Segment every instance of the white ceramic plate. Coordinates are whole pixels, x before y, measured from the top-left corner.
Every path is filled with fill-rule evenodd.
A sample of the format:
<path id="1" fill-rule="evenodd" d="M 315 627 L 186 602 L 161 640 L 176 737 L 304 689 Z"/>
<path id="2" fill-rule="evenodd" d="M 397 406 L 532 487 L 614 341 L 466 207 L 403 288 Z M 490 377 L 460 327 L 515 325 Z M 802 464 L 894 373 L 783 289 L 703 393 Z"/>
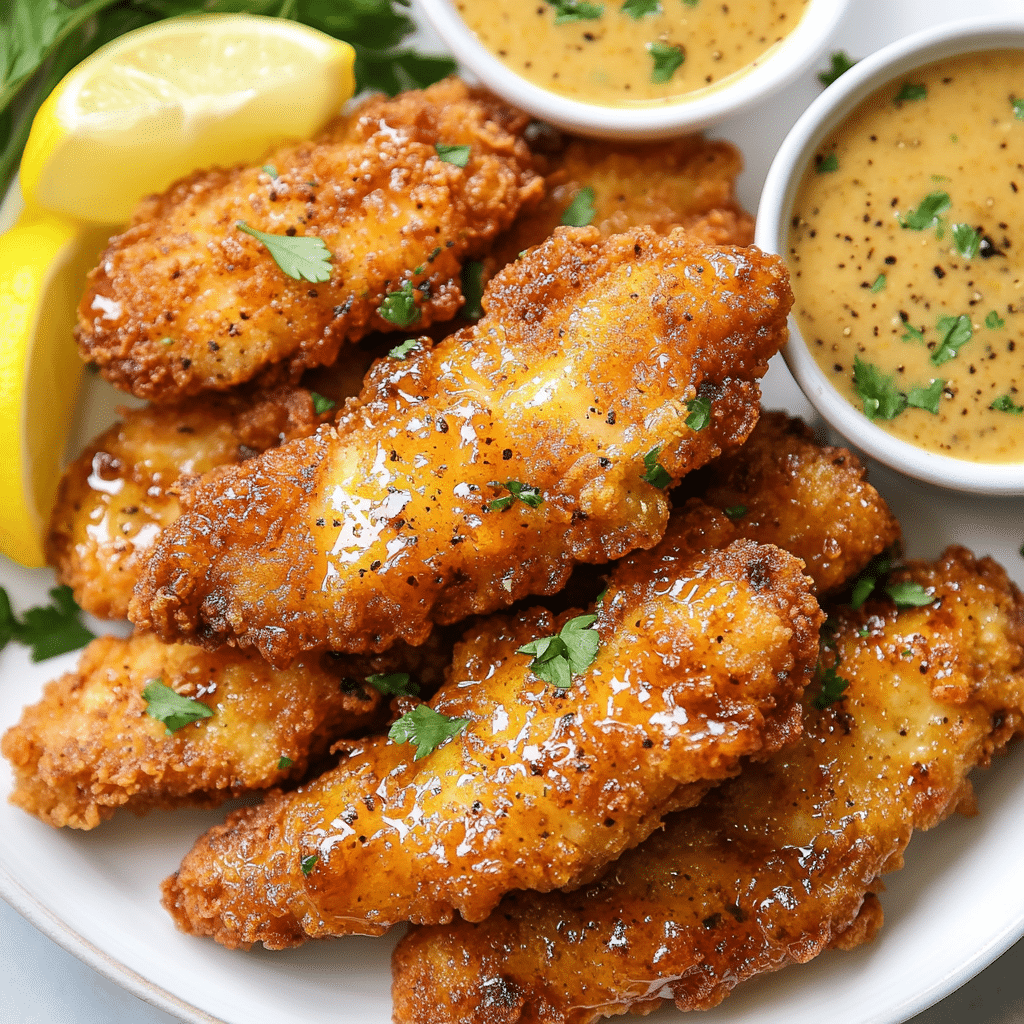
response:
<path id="1" fill-rule="evenodd" d="M 57 832 L 5 804 L 0 807 L 0 894 L 49 936 L 123 987 L 185 1020 L 234 1024 L 307 1024 L 311 1021 L 386 1024 L 390 1019 L 389 953 L 397 938 L 337 940 L 283 952 L 233 952 L 177 933 L 158 904 L 157 888 L 201 831 L 223 818 L 223 811 L 158 813 L 141 820 L 123 816 L 90 833 Z M 948 993 L 985 966 L 1024 932 L 1024 880 L 1019 853 L 1024 831 L 1024 749 L 1016 749 L 977 779 L 981 815 L 952 821 L 910 843 L 906 869 L 889 877 L 883 900 L 887 922 L 877 941 L 852 953 L 828 952 L 811 964 L 750 982 L 704 1018 L 707 1022 L 813 1024 L 832 1019 L 848 1024 L 897 1024 Z M 953 541 L 995 556 L 1023 586 L 1024 499 L 974 499 L 938 491 L 876 467 L 872 476 L 904 523 L 909 555 L 931 557 Z M 716 132 L 743 147 L 749 166 L 740 184 L 743 203 L 754 210 L 766 170 L 781 139 L 821 87 L 807 75 L 748 116 L 726 123 Z M 964 0 L 857 0 L 840 28 L 835 44 L 857 57 L 925 26 L 961 17 Z M 74 654 L 33 667 L 20 647 L 11 646 L 0 655 L 0 729 L 15 721 L 23 704 L 37 700 L 43 682 L 74 666 Z M 26 571 L 0 558 L 0 580 L 19 610 L 44 600 L 53 576 L 47 571 Z M 120 397 L 92 380 L 77 434 L 82 443 L 107 422 Z M 811 410 L 781 363 L 772 366 L 765 389 L 767 403 L 807 416 Z M 1000 13 L 1022 0 L 972 0 L 971 13 Z M 652 1021 L 681 1020 L 672 1008 L 662 1008 Z M 6 794 L 11 781 L 5 764 L 0 767 L 0 789 Z"/>

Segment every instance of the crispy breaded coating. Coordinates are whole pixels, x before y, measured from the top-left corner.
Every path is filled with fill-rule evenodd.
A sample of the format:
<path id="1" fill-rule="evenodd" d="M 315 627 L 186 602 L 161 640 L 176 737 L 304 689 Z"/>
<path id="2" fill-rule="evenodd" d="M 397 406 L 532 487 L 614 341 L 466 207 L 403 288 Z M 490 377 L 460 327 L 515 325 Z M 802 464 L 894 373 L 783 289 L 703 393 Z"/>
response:
<path id="1" fill-rule="evenodd" d="M 394 98 L 373 97 L 311 141 L 282 145 L 257 166 L 201 170 L 142 202 L 128 230 L 111 240 L 80 303 L 77 336 L 83 358 L 97 362 L 104 377 L 133 394 L 158 402 L 172 402 L 208 389 L 223 390 L 249 380 L 269 364 L 287 362 L 293 371 L 333 362 L 342 343 L 376 330 L 420 329 L 453 317 L 461 305 L 460 271 L 463 260 L 483 253 L 496 234 L 509 226 L 522 205 L 537 200 L 544 189 L 521 134 L 529 118 L 489 95 L 452 78 L 422 91 L 411 91 Z M 331 280 L 316 284 L 287 277 L 261 242 L 237 229 L 238 222 L 274 235 L 319 236 L 333 255 Z M 415 319 L 388 320 L 379 312 L 386 295 L 405 289 L 415 301 Z M 465 167 L 440 156 L 437 144 L 471 147 Z"/>
<path id="2" fill-rule="evenodd" d="M 880 873 L 899 867 L 912 830 L 931 827 L 971 797 L 967 773 L 1001 747 L 1024 722 L 1024 601 L 997 564 L 951 547 L 936 564 L 914 563 L 891 578 L 919 582 L 936 600 L 929 607 L 897 609 L 884 595 L 855 611 L 835 608 L 837 669 L 850 685 L 838 701 L 819 711 L 820 684 L 809 686 L 801 740 L 713 791 L 699 806 L 670 817 L 666 828 L 623 857 L 601 882 L 572 894 L 514 893 L 484 923 L 413 929 L 394 955 L 395 1020 L 402 1024 L 556 1024 L 583 1024 L 611 1014 L 649 1012 L 669 998 L 682 1010 L 713 1007 L 745 978 L 811 959 L 830 944 L 847 948 L 872 936 L 881 920 L 873 895 Z"/>
<path id="3" fill-rule="evenodd" d="M 360 400 L 330 427 L 222 472 L 188 494 L 188 511 L 160 537 L 135 592 L 130 615 L 168 640 L 253 645 L 277 665 L 318 644 L 349 651 L 385 648 L 399 638 L 415 644 L 436 624 L 494 610 L 528 594 L 556 592 L 577 562 L 601 563 L 659 541 L 670 512 L 664 488 L 647 480 L 652 449 L 669 483 L 743 441 L 758 418 L 759 377 L 785 336 L 791 294 L 782 260 L 753 249 L 704 247 L 679 230 L 663 237 L 641 229 L 602 240 L 595 228 L 565 229 L 502 272 L 487 287 L 484 319 L 430 349 L 374 364 Z M 543 504 L 509 500 L 508 480 L 537 488 Z"/>
<path id="4" fill-rule="evenodd" d="M 542 608 L 483 620 L 458 645 L 445 684 L 430 704 L 439 714 L 468 720 L 464 731 L 417 761 L 412 745 L 379 738 L 354 746 L 348 759 L 312 785 L 234 814 L 200 840 L 164 887 L 164 902 L 181 928 L 234 947 L 260 941 L 272 949 L 296 944 L 308 936 L 382 932 L 398 921 L 446 922 L 457 912 L 468 920 L 481 920 L 509 890 L 527 887 L 542 890 L 578 886 L 599 874 L 604 865 L 657 829 L 666 812 L 696 802 L 711 783 L 736 773 L 743 757 L 761 757 L 793 738 L 799 727 L 799 697 L 815 665 L 821 615 L 799 561 L 776 548 L 741 540 L 709 553 L 692 549 L 686 517 L 679 517 L 659 546 L 620 562 L 596 611 L 600 646 L 594 661 L 564 689 L 546 684 L 529 669 L 531 658 L 517 650 L 534 639 L 555 634 L 577 611 L 554 618 Z"/>
<path id="5" fill-rule="evenodd" d="M 806 424 L 781 412 L 764 412 L 744 446 L 721 457 L 703 471 L 699 494 L 705 502 L 728 512 L 741 529 L 742 535 L 764 543 L 775 543 L 803 560 L 819 594 L 835 590 L 867 566 L 872 558 L 900 541 L 900 526 L 877 491 L 867 482 L 865 468 L 848 449 L 818 444 Z"/>
<path id="6" fill-rule="evenodd" d="M 11 802 L 52 825 L 91 829 L 123 806 L 137 812 L 185 804 L 211 806 L 242 793 L 301 780 L 308 768 L 341 736 L 364 733 L 383 719 L 382 697 L 365 679 L 376 672 L 413 671 L 427 684 L 439 677 L 444 657 L 437 643 L 411 650 L 401 645 L 384 654 L 371 657 L 315 655 L 284 670 L 274 670 L 253 654 L 231 650 L 213 653 L 184 645 L 166 645 L 150 634 L 136 634 L 126 640 L 107 637 L 94 640 L 82 654 L 77 669 L 48 684 L 40 701 L 24 709 L 20 722 L 7 731 L 0 746 L 15 775 Z M 209 706 L 215 714 L 168 735 L 163 723 L 148 715 L 142 692 L 154 679 Z"/>

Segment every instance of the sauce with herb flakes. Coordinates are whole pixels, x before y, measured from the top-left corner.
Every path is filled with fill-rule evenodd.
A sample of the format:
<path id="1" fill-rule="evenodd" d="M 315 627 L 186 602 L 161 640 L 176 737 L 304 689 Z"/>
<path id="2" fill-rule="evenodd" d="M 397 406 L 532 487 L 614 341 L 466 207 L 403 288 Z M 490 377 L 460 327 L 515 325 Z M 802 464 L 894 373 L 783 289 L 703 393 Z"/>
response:
<path id="1" fill-rule="evenodd" d="M 612 106 L 659 105 L 709 91 L 758 66 L 796 26 L 810 0 L 624 0 L 607 0 L 601 3 L 572 0 L 455 0 L 455 8 L 482 43 L 517 73 L 533 83 L 578 101 Z"/>
<path id="2" fill-rule="evenodd" d="M 1024 232 L 1024 57 L 1020 50 L 980 52 L 926 66 L 877 90 L 824 140 L 799 186 L 787 246 L 798 326 L 809 350 L 835 387 L 886 431 L 925 450 L 982 463 L 1024 462 L 1024 269 L 1020 253 Z"/>

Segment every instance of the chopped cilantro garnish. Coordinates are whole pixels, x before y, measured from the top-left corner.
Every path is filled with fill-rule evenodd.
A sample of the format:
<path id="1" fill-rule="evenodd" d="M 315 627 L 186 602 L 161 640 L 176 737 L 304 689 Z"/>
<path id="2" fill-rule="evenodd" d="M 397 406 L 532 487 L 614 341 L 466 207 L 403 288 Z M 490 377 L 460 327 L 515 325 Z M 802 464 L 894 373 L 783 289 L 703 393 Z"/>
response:
<path id="1" fill-rule="evenodd" d="M 449 145 L 438 143 L 434 147 L 439 158 L 443 161 L 460 168 L 464 168 L 468 163 L 472 148 L 468 145 Z"/>
<path id="2" fill-rule="evenodd" d="M 685 425 L 696 431 L 704 430 L 710 422 L 711 408 L 711 399 L 699 395 L 693 399 L 687 401 L 686 406 L 689 413 L 685 421 Z"/>
<path id="3" fill-rule="evenodd" d="M 312 871 L 319 859 L 319 854 L 315 853 L 303 858 L 300 862 L 300 867 L 303 875 L 308 876 Z"/>
<path id="4" fill-rule="evenodd" d="M 495 483 L 495 486 L 503 486 L 510 491 L 509 495 L 490 501 L 487 507 L 492 511 L 503 511 L 509 508 L 518 500 L 530 507 L 535 509 L 541 506 L 544 500 L 539 489 L 527 484 L 512 480 L 508 480 L 503 484 Z"/>
<path id="5" fill-rule="evenodd" d="M 836 152 L 832 152 L 820 160 L 816 166 L 816 172 L 820 174 L 836 172 L 840 168 Z"/>
<path id="6" fill-rule="evenodd" d="M 651 15 L 661 13 L 662 9 L 660 0 L 625 0 L 621 9 L 622 13 L 626 14 L 637 20 L 646 15 Z"/>
<path id="7" fill-rule="evenodd" d="M 267 174 L 270 178 L 275 179 L 279 178 L 278 172 L 275 166 L 271 164 L 267 164 L 261 168 L 263 172 Z"/>
<path id="8" fill-rule="evenodd" d="M 330 281 L 332 255 L 321 238 L 315 235 L 303 236 L 278 235 L 266 233 L 250 227 L 243 221 L 237 221 L 235 226 L 239 230 L 255 238 L 264 245 L 282 272 L 296 280 L 304 280 L 314 283 Z"/>
<path id="9" fill-rule="evenodd" d="M 336 407 L 336 402 L 325 396 L 314 391 L 310 391 L 310 395 L 316 415 L 320 415 Z"/>
<path id="10" fill-rule="evenodd" d="M 731 520 L 737 520 L 742 518 L 748 513 L 748 507 L 744 505 L 740 504 L 739 505 L 729 506 L 723 509 L 724 514 Z"/>
<path id="11" fill-rule="evenodd" d="M 913 386 L 908 393 L 907 404 L 912 407 L 922 409 L 938 415 L 940 401 L 946 381 L 940 379 L 935 379 L 926 387 L 918 385 Z"/>
<path id="12" fill-rule="evenodd" d="M 141 695 L 147 704 L 146 713 L 165 725 L 167 736 L 191 723 L 213 716 L 213 710 L 205 704 L 195 699 L 180 695 L 160 679 L 151 679 Z"/>
<path id="13" fill-rule="evenodd" d="M 861 638 L 866 638 L 870 636 L 870 630 L 866 627 L 862 627 L 857 630 L 857 636 Z"/>
<path id="14" fill-rule="evenodd" d="M 877 293 L 885 289 L 887 282 L 887 278 L 885 274 L 881 272 L 877 277 L 871 286 L 870 291 L 873 293 Z"/>
<path id="15" fill-rule="evenodd" d="M 921 607 L 932 603 L 936 600 L 933 595 L 929 595 L 919 583 L 910 580 L 889 584 L 884 589 L 886 594 L 896 603 L 897 607 Z"/>
<path id="16" fill-rule="evenodd" d="M 1019 416 L 1024 411 L 1024 407 L 1017 405 L 1009 394 L 1005 394 L 996 398 L 990 405 L 990 409 Z"/>
<path id="17" fill-rule="evenodd" d="M 475 320 L 479 319 L 483 313 L 481 303 L 484 289 L 482 281 L 483 265 L 480 261 L 470 261 L 463 266 L 461 274 L 461 288 L 465 301 L 461 314 L 468 319 Z"/>
<path id="18" fill-rule="evenodd" d="M 927 194 L 916 209 L 909 210 L 905 217 L 898 218 L 901 226 L 908 229 L 920 231 L 933 226 L 939 227 L 939 216 L 949 209 L 951 204 L 950 196 L 946 192 L 938 191 Z"/>
<path id="19" fill-rule="evenodd" d="M 408 278 L 400 289 L 387 293 L 380 305 L 377 312 L 383 319 L 400 327 L 408 327 L 420 318 L 420 310 L 416 304 L 415 299 L 412 280 Z"/>
<path id="20" fill-rule="evenodd" d="M 388 357 L 397 360 L 404 360 L 414 351 L 420 348 L 420 339 L 414 338 L 410 338 L 391 349 L 388 353 Z"/>
<path id="21" fill-rule="evenodd" d="M 410 696 L 417 695 L 420 691 L 420 686 L 416 683 L 411 681 L 408 673 L 400 672 L 385 674 L 374 674 L 366 677 L 366 682 L 385 696 Z"/>
<path id="22" fill-rule="evenodd" d="M 1016 119 L 1024 121 L 1024 98 L 1016 98 L 1011 101 L 1012 108 Z"/>
<path id="23" fill-rule="evenodd" d="M 873 591 L 879 579 L 888 573 L 892 564 L 892 560 L 886 553 L 873 558 L 869 564 L 858 577 L 852 589 L 850 605 L 855 610 L 861 607 Z"/>
<path id="24" fill-rule="evenodd" d="M 972 338 L 973 328 L 970 318 L 964 314 L 957 317 L 947 316 L 941 317 L 937 322 L 937 328 L 942 334 L 942 340 L 931 354 L 930 359 L 932 364 L 938 366 L 956 357 L 960 348 Z"/>
<path id="25" fill-rule="evenodd" d="M 641 479 L 655 487 L 666 488 L 671 482 L 671 476 L 664 467 L 660 465 L 659 460 L 661 449 L 660 445 L 650 450 L 643 458 L 645 469 Z"/>
<path id="26" fill-rule="evenodd" d="M 39 662 L 83 647 L 96 636 L 80 622 L 81 611 L 75 602 L 70 587 L 62 586 L 49 590 L 52 604 L 28 609 L 20 619 L 14 614 L 7 593 L 0 586 L 0 651 L 13 639 L 31 648 L 31 661 Z"/>
<path id="27" fill-rule="evenodd" d="M 865 363 L 855 354 L 854 363 L 854 381 L 856 394 L 861 398 L 865 415 L 871 420 L 878 418 L 892 420 L 906 408 L 907 398 L 897 387 L 893 378 L 885 376 L 874 364 Z"/>
<path id="28" fill-rule="evenodd" d="M 834 667 L 828 667 L 821 671 L 821 690 L 812 703 L 816 709 L 822 710 L 841 699 L 844 692 L 849 686 L 849 681 L 839 675 Z"/>
<path id="29" fill-rule="evenodd" d="M 904 333 L 901 340 L 905 342 L 913 341 L 924 344 L 924 337 L 923 332 L 919 330 L 909 323 L 904 323 Z"/>
<path id="30" fill-rule="evenodd" d="M 292 759 L 286 756 L 282 755 L 279 759 L 277 766 L 278 770 L 285 770 L 293 766 L 294 762 Z"/>
<path id="31" fill-rule="evenodd" d="M 597 619 L 595 614 L 585 614 L 570 619 L 555 636 L 537 639 L 519 648 L 516 653 L 534 655 L 529 668 L 540 679 L 562 689 L 570 687 L 572 676 L 584 672 L 596 659 L 600 638 L 593 626 Z"/>
<path id="32" fill-rule="evenodd" d="M 986 327 L 990 329 L 1002 329 L 1005 325 L 1005 320 L 999 316 L 998 312 L 994 310 L 987 314 L 984 322 Z"/>
<path id="33" fill-rule="evenodd" d="M 546 0 L 555 10 L 554 25 L 598 19 L 604 11 L 603 5 L 586 2 L 586 0 Z"/>
<path id="34" fill-rule="evenodd" d="M 580 227 L 589 225 L 593 220 L 596 212 L 593 202 L 596 194 L 592 187 L 586 186 L 579 190 L 562 215 L 561 224 L 568 226 Z"/>
<path id="35" fill-rule="evenodd" d="M 978 255 L 981 243 L 981 235 L 967 223 L 958 223 L 953 225 L 952 232 L 955 249 L 963 258 L 970 259 Z"/>
<path id="36" fill-rule="evenodd" d="M 905 82 L 895 97 L 893 102 L 898 104 L 902 102 L 924 100 L 927 96 L 927 89 L 925 85 Z"/>
<path id="37" fill-rule="evenodd" d="M 834 51 L 830 57 L 830 67 L 818 74 L 819 81 L 826 87 L 832 84 L 856 64 L 844 51 Z"/>
<path id="38" fill-rule="evenodd" d="M 656 41 L 647 44 L 647 48 L 653 62 L 651 77 L 652 83 L 661 84 L 668 82 L 672 77 L 677 69 L 685 62 L 685 52 L 681 46 Z"/>
<path id="39" fill-rule="evenodd" d="M 469 719 L 461 718 L 452 718 L 435 711 L 426 704 L 421 704 L 394 722 L 388 733 L 388 738 L 397 744 L 412 742 L 417 744 L 414 760 L 418 760 L 432 752 L 447 740 L 459 734 L 469 723 Z"/>

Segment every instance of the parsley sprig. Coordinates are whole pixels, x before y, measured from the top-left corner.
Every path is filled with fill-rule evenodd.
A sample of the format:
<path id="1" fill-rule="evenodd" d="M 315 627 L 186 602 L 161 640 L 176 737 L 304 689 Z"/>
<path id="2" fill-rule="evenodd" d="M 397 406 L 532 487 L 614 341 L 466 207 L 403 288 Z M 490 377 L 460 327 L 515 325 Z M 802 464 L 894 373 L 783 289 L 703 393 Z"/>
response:
<path id="1" fill-rule="evenodd" d="M 243 221 L 237 221 L 235 226 L 239 230 L 254 237 L 263 244 L 284 274 L 296 280 L 304 280 L 314 283 L 322 283 L 330 280 L 332 254 L 322 239 L 317 235 L 301 236 L 275 235 L 253 228 Z"/>
<path id="2" fill-rule="evenodd" d="M 15 615 L 6 591 L 0 586 L 0 651 L 13 640 L 31 648 L 31 661 L 38 662 L 79 649 L 94 639 L 95 635 L 81 623 L 81 611 L 75 602 L 70 587 L 62 586 L 49 590 L 52 604 L 29 608 L 21 618 Z"/>
<path id="3" fill-rule="evenodd" d="M 419 694 L 420 686 L 416 683 L 411 681 L 409 673 L 399 672 L 384 674 L 373 674 L 366 677 L 366 682 L 385 696 L 413 696 Z"/>
<path id="4" fill-rule="evenodd" d="M 408 327 L 420 318 L 420 310 L 416 303 L 411 279 L 407 279 L 399 289 L 387 293 L 377 310 L 381 318 L 400 327 Z"/>
<path id="5" fill-rule="evenodd" d="M 151 717 L 163 723 L 166 729 L 166 735 L 170 735 L 189 724 L 213 716 L 214 712 L 209 706 L 197 700 L 179 694 L 159 678 L 151 679 L 141 695 L 147 704 L 146 713 Z"/>
<path id="6" fill-rule="evenodd" d="M 658 445 L 644 455 L 643 460 L 645 471 L 640 478 L 655 487 L 664 488 L 671 484 L 672 477 L 659 461 L 662 446 Z"/>
<path id="7" fill-rule="evenodd" d="M 413 742 L 417 745 L 413 760 L 418 760 L 432 752 L 445 742 L 462 732 L 469 724 L 469 718 L 453 718 L 435 711 L 426 704 L 419 704 L 416 708 L 406 713 L 393 723 L 388 733 L 389 740 L 397 744 Z"/>
<path id="8" fill-rule="evenodd" d="M 875 591 L 880 582 L 887 578 L 892 568 L 892 558 L 887 553 L 875 557 L 858 577 L 851 591 L 850 607 L 858 610 Z M 894 601 L 898 608 L 909 607 L 921 607 L 935 602 L 935 596 L 930 594 L 918 582 L 906 580 L 893 583 L 884 583 L 882 587 L 884 593 Z"/>
<path id="9" fill-rule="evenodd" d="M 653 63 L 651 74 L 651 81 L 655 84 L 663 84 L 669 82 L 676 71 L 685 62 L 685 50 L 680 46 L 657 41 L 646 44 Z"/>
<path id="10" fill-rule="evenodd" d="M 834 51 L 830 57 L 830 67 L 818 74 L 819 81 L 826 87 L 832 84 L 856 64 L 844 51 Z"/>
<path id="11" fill-rule="evenodd" d="M 562 214 L 561 223 L 567 226 L 581 227 L 589 225 L 593 221 L 596 211 L 594 206 L 595 192 L 592 187 L 586 186 L 580 189 Z"/>
<path id="12" fill-rule="evenodd" d="M 509 491 L 509 495 L 489 501 L 487 506 L 490 511 L 504 511 L 512 506 L 516 501 L 520 501 L 529 507 L 535 509 L 541 506 L 544 500 L 540 490 L 534 486 L 510 479 L 503 484 L 495 482 L 491 486 L 503 487 Z"/>
<path id="13" fill-rule="evenodd" d="M 568 689 L 572 683 L 572 676 L 584 672 L 596 659 L 600 641 L 599 635 L 593 627 L 597 619 L 596 614 L 584 614 L 570 619 L 556 635 L 537 639 L 518 648 L 517 653 L 534 656 L 528 668 L 539 678 L 561 689 Z"/>
<path id="14" fill-rule="evenodd" d="M 936 191 L 925 196 L 917 207 L 908 211 L 906 215 L 899 217 L 899 222 L 903 228 L 919 231 L 935 226 L 937 233 L 941 233 L 941 224 L 940 215 L 950 209 L 951 203 L 949 194 L 943 191 Z"/>
<path id="15" fill-rule="evenodd" d="M 830 616 L 822 625 L 819 641 L 820 646 L 819 659 L 814 673 L 820 684 L 820 690 L 812 703 L 816 709 L 823 710 L 839 700 L 850 685 L 848 680 L 841 676 L 837 671 L 841 656 L 837 642 L 838 622 Z M 823 667 L 822 660 L 827 650 L 832 652 L 833 664 Z"/>
<path id="16" fill-rule="evenodd" d="M 580 0 L 546 0 L 555 10 L 554 24 L 557 25 L 597 19 L 603 14 L 604 8 L 603 4 L 596 4 Z"/>

